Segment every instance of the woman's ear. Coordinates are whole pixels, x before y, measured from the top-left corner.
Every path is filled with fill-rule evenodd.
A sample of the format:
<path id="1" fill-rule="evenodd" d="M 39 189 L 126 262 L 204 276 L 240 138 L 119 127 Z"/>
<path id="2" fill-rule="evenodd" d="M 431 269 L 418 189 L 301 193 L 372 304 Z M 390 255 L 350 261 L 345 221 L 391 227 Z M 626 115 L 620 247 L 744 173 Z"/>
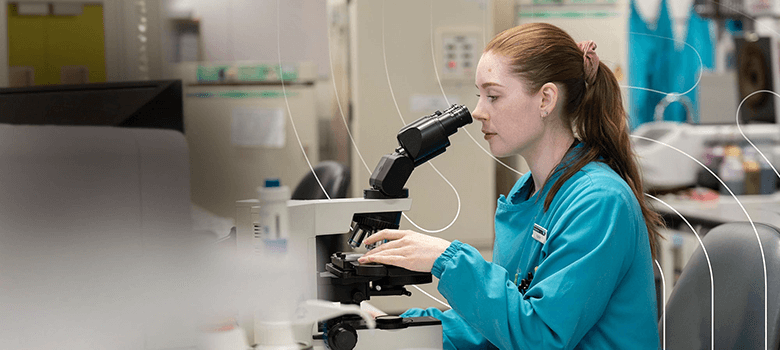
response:
<path id="1" fill-rule="evenodd" d="M 542 116 L 544 117 L 551 114 L 557 104 L 559 95 L 559 90 L 557 85 L 553 83 L 549 82 L 543 85 L 540 90 L 541 96 L 541 105 L 540 107 Z"/>

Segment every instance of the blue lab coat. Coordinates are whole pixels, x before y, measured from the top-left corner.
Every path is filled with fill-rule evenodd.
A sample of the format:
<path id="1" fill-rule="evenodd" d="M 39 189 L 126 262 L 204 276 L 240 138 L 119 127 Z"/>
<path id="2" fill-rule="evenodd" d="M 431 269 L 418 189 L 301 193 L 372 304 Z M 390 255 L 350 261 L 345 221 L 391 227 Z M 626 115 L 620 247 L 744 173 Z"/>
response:
<path id="1" fill-rule="evenodd" d="M 438 289 L 454 309 L 443 312 L 433 308 L 408 310 L 403 316 L 432 316 L 442 320 L 444 331 L 444 349 L 657 349 L 659 344 L 652 258 L 645 223 L 639 206 L 630 188 L 616 173 L 603 163 L 590 163 L 566 182 L 556 195 L 548 211 L 543 210 L 544 197 L 554 181 L 548 181 L 543 190 L 528 199 L 534 185 L 529 172 L 523 176 L 506 197 L 499 197 L 495 220 L 495 238 L 492 263 L 485 261 L 476 249 L 455 240 L 435 262 L 431 273 L 440 279 Z M 535 274 L 524 295 L 517 287 L 530 271 Z"/>

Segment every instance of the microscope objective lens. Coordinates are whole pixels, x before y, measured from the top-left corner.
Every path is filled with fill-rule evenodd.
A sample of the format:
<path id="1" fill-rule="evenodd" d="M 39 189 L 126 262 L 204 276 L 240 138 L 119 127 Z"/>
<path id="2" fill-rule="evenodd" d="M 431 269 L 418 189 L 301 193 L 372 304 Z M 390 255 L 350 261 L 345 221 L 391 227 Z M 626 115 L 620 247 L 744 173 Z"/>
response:
<path id="1" fill-rule="evenodd" d="M 354 249 L 360 247 L 365 238 L 369 237 L 372 234 L 363 227 L 358 225 L 354 228 L 353 233 L 349 241 L 349 246 Z"/>

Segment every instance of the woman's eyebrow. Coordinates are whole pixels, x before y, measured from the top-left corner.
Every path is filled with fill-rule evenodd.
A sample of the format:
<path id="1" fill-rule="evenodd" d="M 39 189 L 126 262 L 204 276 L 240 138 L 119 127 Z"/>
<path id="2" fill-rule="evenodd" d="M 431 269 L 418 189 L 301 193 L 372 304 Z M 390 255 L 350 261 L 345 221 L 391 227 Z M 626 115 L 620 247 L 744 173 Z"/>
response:
<path id="1" fill-rule="evenodd" d="M 482 84 L 482 88 L 485 89 L 488 87 L 495 86 L 503 87 L 502 85 L 494 82 L 486 82 Z M 479 88 L 480 87 L 475 84 L 475 87 Z"/>

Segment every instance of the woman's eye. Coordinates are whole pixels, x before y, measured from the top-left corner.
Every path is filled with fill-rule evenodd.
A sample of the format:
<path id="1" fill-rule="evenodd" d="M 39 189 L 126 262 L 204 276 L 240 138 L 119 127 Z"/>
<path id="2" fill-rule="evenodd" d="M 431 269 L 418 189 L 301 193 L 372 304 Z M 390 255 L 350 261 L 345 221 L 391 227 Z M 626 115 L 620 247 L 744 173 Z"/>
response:
<path id="1" fill-rule="evenodd" d="M 492 102 L 495 101 L 498 97 L 499 96 L 495 96 L 487 95 L 487 97 L 491 103 Z M 476 93 L 476 97 L 479 98 L 482 96 L 478 94 L 477 95 Z"/>

